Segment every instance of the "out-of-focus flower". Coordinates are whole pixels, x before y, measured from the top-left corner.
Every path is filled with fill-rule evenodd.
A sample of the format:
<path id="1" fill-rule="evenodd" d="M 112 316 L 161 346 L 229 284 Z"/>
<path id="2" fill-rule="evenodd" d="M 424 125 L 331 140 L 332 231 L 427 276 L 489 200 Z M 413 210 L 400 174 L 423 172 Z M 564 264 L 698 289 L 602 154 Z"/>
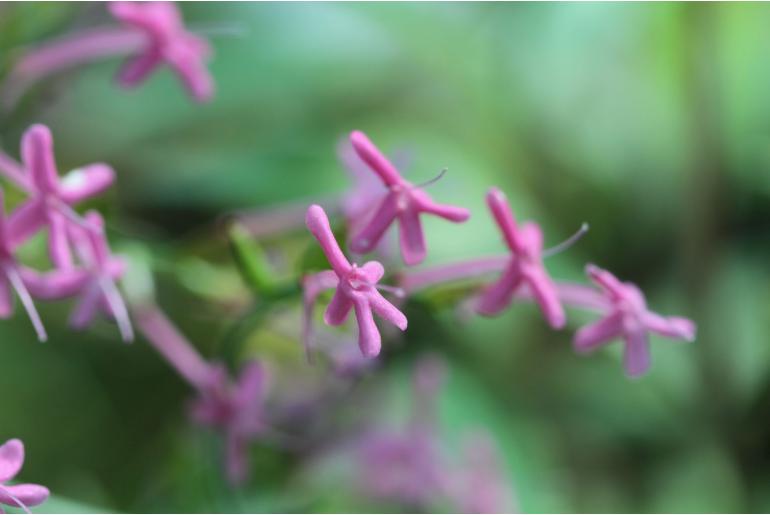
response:
<path id="1" fill-rule="evenodd" d="M 530 222 L 518 227 L 504 194 L 498 188 L 491 188 L 487 195 L 487 204 L 511 252 L 510 261 L 498 281 L 484 290 L 478 298 L 477 310 L 480 314 L 489 315 L 497 314 L 510 304 L 517 289 L 524 285 L 528 286 L 548 323 L 555 328 L 562 328 L 566 322 L 565 314 L 558 297 L 555 285 L 546 271 L 542 259 L 542 232 L 537 224 Z"/>
<path id="2" fill-rule="evenodd" d="M 696 333 L 696 326 L 691 320 L 679 317 L 664 317 L 647 309 L 646 301 L 644 295 L 636 285 L 626 282 L 622 282 L 609 272 L 593 265 L 588 265 L 585 270 L 590 279 L 599 286 L 609 304 L 603 318 L 580 329 L 574 337 L 574 347 L 579 352 L 589 352 L 616 338 L 621 338 L 625 341 L 624 362 L 626 373 L 632 377 L 640 376 L 648 370 L 650 365 L 650 357 L 648 333 L 652 332 L 669 338 L 694 341 Z"/>
<path id="3" fill-rule="evenodd" d="M 14 245 L 19 245 L 46 224 L 48 231 L 49 254 L 54 265 L 61 268 L 72 268 L 72 258 L 68 241 L 68 232 L 67 227 L 69 223 L 82 223 L 79 216 L 72 210 L 71 206 L 98 194 L 111 185 L 114 179 L 114 171 L 107 165 L 99 163 L 85 166 L 71 172 L 60 181 L 53 154 L 53 139 L 50 131 L 45 125 L 34 125 L 25 132 L 22 141 L 21 152 L 26 181 L 19 185 L 29 193 L 29 199 L 12 213 L 9 222 L 11 232 L 10 236 Z"/>
<path id="4" fill-rule="evenodd" d="M 497 455 L 497 450 L 488 434 L 484 433 L 477 433 L 468 438 L 464 445 L 464 461 L 455 480 L 453 490 L 453 496 L 459 512 L 464 513 L 513 513 L 517 508 L 511 487 Z"/>
<path id="5" fill-rule="evenodd" d="M 208 383 L 200 390 L 198 398 L 192 403 L 190 411 L 192 419 L 202 425 L 212 427 L 222 432 L 225 438 L 226 454 L 226 471 L 229 481 L 233 484 L 242 484 L 248 478 L 248 446 L 252 440 L 263 433 L 266 429 L 264 411 L 264 400 L 267 387 L 267 374 L 263 365 L 255 360 L 244 365 L 237 383 L 232 384 L 224 366 L 211 367 Z"/>
<path id="6" fill-rule="evenodd" d="M 313 311 L 318 298 L 323 292 L 337 287 L 339 283 L 338 275 L 332 270 L 327 270 L 318 273 L 305 276 L 302 280 L 303 294 L 303 325 L 302 340 L 308 359 L 312 359 L 312 352 L 314 344 L 315 333 L 313 323 Z"/>
<path id="7" fill-rule="evenodd" d="M 212 97 L 214 89 L 213 81 L 206 67 L 205 63 L 211 53 L 210 46 L 206 40 L 189 32 L 185 28 L 177 6 L 170 2 L 110 2 L 109 9 L 113 16 L 121 22 L 142 32 L 146 37 L 146 45 L 138 55 L 129 58 L 119 73 L 118 82 L 125 87 L 133 87 L 143 82 L 158 66 L 165 63 L 175 72 L 193 98 L 198 101 L 207 101 Z"/>
<path id="8" fill-rule="evenodd" d="M 425 239 L 420 218 L 421 213 L 432 214 L 454 222 L 464 222 L 471 216 L 467 209 L 435 203 L 420 187 L 414 185 L 403 179 L 398 171 L 367 137 L 363 132 L 355 131 L 350 134 L 350 141 L 358 155 L 379 177 L 388 190 L 380 202 L 379 206 L 366 225 L 351 239 L 351 250 L 357 253 L 366 253 L 371 251 L 378 243 L 389 226 L 397 219 L 399 226 L 400 242 L 403 261 L 408 265 L 414 265 L 423 261 L 426 255 Z"/>
<path id="9" fill-rule="evenodd" d="M 29 507 L 40 505 L 47 500 L 50 494 L 46 487 L 35 484 L 18 484 L 12 485 L 6 484 L 17 475 L 23 466 L 25 455 L 23 443 L 17 439 L 13 439 L 0 446 L 0 513 L 5 513 L 2 508 L 2 504 L 14 508 L 20 508 L 29 513 Z"/>
<path id="10" fill-rule="evenodd" d="M 359 346 L 366 357 L 373 357 L 379 354 L 381 346 L 381 337 L 373 317 L 373 312 L 405 331 L 407 325 L 407 320 L 404 314 L 383 297 L 377 289 L 377 284 L 384 274 L 384 267 L 378 261 L 370 261 L 359 267 L 349 262 L 340 248 L 331 230 L 327 216 L 319 205 L 311 205 L 306 214 L 306 225 L 319 243 L 339 281 L 334 295 L 324 315 L 325 322 L 330 325 L 341 325 L 347 318 L 351 310 L 355 310 L 355 314 L 359 329 Z"/>

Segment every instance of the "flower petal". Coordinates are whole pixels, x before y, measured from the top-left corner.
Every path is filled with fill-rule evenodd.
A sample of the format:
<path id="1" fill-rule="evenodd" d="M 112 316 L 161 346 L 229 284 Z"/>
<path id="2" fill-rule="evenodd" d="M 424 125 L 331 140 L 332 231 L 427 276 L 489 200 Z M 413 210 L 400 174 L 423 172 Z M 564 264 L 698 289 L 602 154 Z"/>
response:
<path id="1" fill-rule="evenodd" d="M 46 300 L 57 300 L 74 295 L 81 291 L 90 278 L 89 274 L 86 270 L 76 269 L 57 271 L 41 274 L 31 269 L 24 267 L 20 267 L 19 272 L 25 285 L 31 294 L 35 297 Z"/>
<path id="2" fill-rule="evenodd" d="M 58 192 L 58 174 L 54 160 L 53 141 L 52 135 L 48 127 L 40 124 L 34 124 L 23 134 L 21 149 L 23 163 L 35 186 L 40 192 Z"/>
<path id="3" fill-rule="evenodd" d="M 359 329 L 359 346 L 364 356 L 368 358 L 376 357 L 379 353 L 381 348 L 381 337 L 374 320 L 370 305 L 367 299 L 361 299 L 357 300 L 354 304 L 356 317 Z"/>
<path id="4" fill-rule="evenodd" d="M 407 329 L 407 318 L 402 312 L 386 299 L 376 290 L 373 290 L 367 294 L 372 310 L 381 317 L 397 326 L 397 327 L 403 331 Z"/>
<path id="5" fill-rule="evenodd" d="M 63 201 L 69 204 L 74 204 L 101 193 L 111 186 L 115 179 L 115 172 L 110 166 L 102 163 L 96 163 L 72 171 L 62 178 L 61 182 L 60 195 Z"/>
<path id="6" fill-rule="evenodd" d="M 505 270 L 498 281 L 485 289 L 478 298 L 476 310 L 480 315 L 491 316 L 497 314 L 506 308 L 511 303 L 512 297 L 516 289 L 521 283 L 523 277 L 517 264 L 512 262 Z"/>
<path id="7" fill-rule="evenodd" d="M 24 461 L 24 446 L 21 440 L 16 439 L 12 439 L 0 446 L 0 484 L 12 479 L 19 473 Z"/>
<path id="8" fill-rule="evenodd" d="M 558 297 L 558 293 L 555 285 L 542 266 L 535 267 L 531 266 L 524 273 L 525 278 L 532 293 L 542 312 L 544 317 L 550 326 L 555 329 L 563 328 L 566 323 L 566 315 Z"/>
<path id="9" fill-rule="evenodd" d="M 621 336 L 622 328 L 622 315 L 619 313 L 614 313 L 579 329 L 575 335 L 573 340 L 573 344 L 576 351 L 582 353 L 589 352 L 617 337 Z"/>
<path id="10" fill-rule="evenodd" d="M 688 319 L 680 317 L 664 317 L 655 313 L 648 312 L 643 315 L 643 322 L 649 330 L 662 336 L 677 339 L 681 339 L 689 342 L 694 341 L 696 333 L 696 326 L 694 322 Z"/>
<path id="11" fill-rule="evenodd" d="M 505 195 L 500 189 L 492 187 L 488 192 L 486 196 L 487 204 L 510 250 L 518 254 L 522 253 L 524 249 L 524 243 L 519 233 L 516 222 Z"/>
<path id="12" fill-rule="evenodd" d="M 401 252 L 404 263 L 410 266 L 418 264 L 424 260 L 426 255 L 426 248 L 424 234 L 418 211 L 407 210 L 402 212 L 398 215 L 399 225 L 399 235 L 401 248 Z"/>
<path id="13" fill-rule="evenodd" d="M 651 360 L 650 361 L 649 340 L 646 332 L 642 327 L 638 330 L 627 332 L 624 337 L 626 343 L 623 357 L 625 369 L 628 376 L 633 377 L 638 377 L 644 374 L 649 368 Z"/>
<path id="14" fill-rule="evenodd" d="M 362 131 L 353 131 L 350 136 L 350 141 L 359 157 L 378 175 L 387 186 L 391 186 L 401 184 L 404 182 L 398 171 L 390 162 L 369 139 Z"/>
<path id="15" fill-rule="evenodd" d="M 142 53 L 136 56 L 128 58 L 120 69 L 117 76 L 117 82 L 125 88 L 135 87 L 145 80 L 162 62 L 162 57 L 159 51 L 152 47 L 147 49 Z"/>
<path id="16" fill-rule="evenodd" d="M 11 214 L 8 220 L 8 230 L 11 246 L 15 248 L 23 243 L 40 229 L 40 227 L 47 223 L 47 213 L 43 201 L 40 199 L 32 198 L 14 210 Z"/>
<path id="17" fill-rule="evenodd" d="M 0 490 L 0 503 L 12 506 L 18 506 L 17 502 L 7 494 L 9 494 L 22 502 L 25 506 L 30 507 L 36 506 L 41 504 L 47 500 L 50 494 L 49 490 L 43 486 L 35 484 L 20 484 L 16 485 L 4 486 Z"/>
<path id="18" fill-rule="evenodd" d="M 361 267 L 361 271 L 363 272 L 367 279 L 372 285 L 380 281 L 384 274 L 384 267 L 380 262 L 376 261 L 368 261 Z"/>
<path id="19" fill-rule="evenodd" d="M 439 204 L 431 201 L 427 202 L 421 203 L 421 210 L 427 213 L 432 214 L 453 222 L 464 222 L 468 220 L 470 216 L 470 211 L 467 209 L 455 206 L 444 204 Z"/>
<path id="20" fill-rule="evenodd" d="M 334 326 L 341 325 L 346 320 L 349 313 L 353 306 L 353 303 L 349 297 L 338 287 L 324 314 L 324 320 L 326 324 Z"/>
<path id="21" fill-rule="evenodd" d="M 205 63 L 205 58 L 210 52 L 208 44 L 202 39 L 192 36 L 186 36 L 183 41 L 179 42 L 173 52 L 167 55 L 166 59 L 189 93 L 197 102 L 204 102 L 210 100 L 214 93 L 214 82 Z"/>
<path id="22" fill-rule="evenodd" d="M 49 255 L 53 264 L 59 269 L 67 270 L 73 268 L 73 264 L 68 237 L 67 222 L 63 215 L 55 211 L 49 212 L 48 226 L 49 236 L 48 241 Z"/>
<path id="23" fill-rule="evenodd" d="M 86 289 L 83 293 L 75 309 L 70 316 L 69 321 L 70 328 L 78 329 L 84 329 L 90 324 L 99 309 L 102 298 L 102 293 L 97 280 L 88 285 Z"/>
<path id="24" fill-rule="evenodd" d="M 306 216 L 306 225 L 319 243 L 330 264 L 338 276 L 343 276 L 350 272 L 352 267 L 340 248 L 331 229 L 328 218 L 322 207 L 315 204 L 309 207 Z"/>
<path id="25" fill-rule="evenodd" d="M 396 195 L 390 194 L 386 194 L 373 215 L 363 229 L 358 232 L 353 238 L 350 244 L 350 249 L 354 252 L 360 254 L 371 252 L 379 242 L 385 232 L 398 214 L 397 199 Z"/>

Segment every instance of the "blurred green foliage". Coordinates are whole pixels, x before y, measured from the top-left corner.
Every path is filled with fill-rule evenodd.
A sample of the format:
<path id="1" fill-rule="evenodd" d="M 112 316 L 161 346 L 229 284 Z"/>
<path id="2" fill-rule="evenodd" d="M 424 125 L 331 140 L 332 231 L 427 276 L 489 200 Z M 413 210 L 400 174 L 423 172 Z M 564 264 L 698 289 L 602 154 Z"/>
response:
<path id="1" fill-rule="evenodd" d="M 62 170 L 94 161 L 107 161 L 118 170 L 118 185 L 100 199 L 115 247 L 140 248 L 155 270 L 159 303 L 208 357 L 220 355 L 221 343 L 260 301 L 239 276 L 222 215 L 231 211 L 323 199 L 342 193 L 349 185 L 334 152 L 340 136 L 354 128 L 365 130 L 386 151 L 406 147 L 413 152 L 412 178 L 428 179 L 446 165 L 450 173 L 430 191 L 437 199 L 470 207 L 474 216 L 462 227 L 432 219 L 426 223 L 430 263 L 500 252 L 501 244 L 482 202 L 485 190 L 494 183 L 507 191 L 518 217 L 535 219 L 544 226 L 547 245 L 560 241 L 587 220 L 593 229 L 576 247 L 548 261 L 554 277 L 581 281 L 583 264 L 592 261 L 641 286 L 655 311 L 692 317 L 699 325 L 698 341 L 684 345 L 653 339 L 653 371 L 638 382 L 623 377 L 617 345 L 585 358 L 571 351 L 570 334 L 586 316 L 570 312 L 570 331 L 548 331 L 534 307 L 520 304 L 498 318 L 464 322 L 423 295 L 406 306 L 411 325 L 402 343 L 389 343 L 376 376 L 358 386 L 360 393 L 380 391 L 384 404 L 338 405 L 328 419 L 398 418 L 405 411 L 406 377 L 416 354 L 430 348 L 447 356 L 453 372 L 442 401 L 443 439 L 451 449 L 464 431 L 481 426 L 494 435 L 524 511 L 719 512 L 770 510 L 770 119 L 770 5 L 729 3 L 299 4 L 201 3 L 183 5 L 189 26 L 236 28 L 237 36 L 213 36 L 216 99 L 203 107 L 190 103 L 169 71 L 161 71 L 137 91 L 121 91 L 112 83 L 118 60 L 96 64 L 37 86 L 14 111 L 0 116 L 0 144 L 15 155 L 21 132 L 34 121 L 51 125 Z M 377 509 L 354 503 L 340 485 L 309 478 L 302 457 L 260 444 L 253 449 L 254 477 L 246 489 L 232 492 L 220 477 L 216 437 L 188 425 L 183 407 L 190 391 L 142 340 L 125 347 L 106 322 L 83 334 L 66 329 L 67 304 L 41 305 L 51 342 L 37 345 L 23 315 L 0 324 L 0 392 L 4 392 L 0 438 L 21 437 L 29 450 L 21 479 L 47 484 L 56 495 L 42 511 L 345 511 Z M 108 20 L 101 3 L 0 3 L 0 74 L 8 70 L 21 47 Z M 269 322 L 273 311 L 239 333 L 241 352 L 274 362 L 282 377 L 273 388 L 298 388 L 311 374 L 294 333 L 287 335 Z M 294 280 L 312 241 L 300 228 L 262 243 L 276 275 Z M 40 259 L 42 244 L 24 250 Z"/>

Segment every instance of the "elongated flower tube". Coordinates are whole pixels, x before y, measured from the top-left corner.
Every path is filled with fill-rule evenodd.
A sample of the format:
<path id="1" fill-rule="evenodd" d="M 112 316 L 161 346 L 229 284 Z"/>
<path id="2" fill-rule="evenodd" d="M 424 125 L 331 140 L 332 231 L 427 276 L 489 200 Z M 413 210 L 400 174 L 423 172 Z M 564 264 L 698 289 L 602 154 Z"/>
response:
<path id="1" fill-rule="evenodd" d="M 361 254 L 369 252 L 376 246 L 387 229 L 394 221 L 398 221 L 402 257 L 406 265 L 420 264 L 426 256 L 426 245 L 420 215 L 424 213 L 435 215 L 453 222 L 464 222 L 470 217 L 468 209 L 435 203 L 427 193 L 404 179 L 392 164 L 368 138 L 365 134 L 359 131 L 353 131 L 350 136 L 350 141 L 358 155 L 379 177 L 388 190 L 368 224 L 355 235 L 351 242 L 351 250 Z"/>
<path id="2" fill-rule="evenodd" d="M 487 195 L 487 203 L 511 253 L 510 261 L 497 282 L 485 289 L 479 297 L 476 309 L 481 314 L 491 316 L 500 312 L 509 306 L 517 289 L 525 285 L 530 289 L 546 320 L 554 328 L 562 328 L 566 322 L 565 314 L 558 297 L 555 285 L 545 269 L 542 259 L 542 247 L 543 241 L 541 229 L 537 224 L 530 222 L 519 228 L 503 193 L 498 188 L 491 188 Z"/>
<path id="3" fill-rule="evenodd" d="M 40 505 L 47 500 L 50 494 L 46 487 L 35 484 L 8 484 L 19 472 L 24 464 L 25 452 L 23 442 L 17 439 L 12 439 L 0 446 L 0 513 L 4 513 L 2 505 L 14 508 L 20 508 L 30 514 L 29 507 Z"/>
<path id="4" fill-rule="evenodd" d="M 320 245 L 339 281 L 334 295 L 324 315 L 325 322 L 329 325 L 340 325 L 345 322 L 351 310 L 354 310 L 359 329 L 359 346 L 365 357 L 374 357 L 379 354 L 381 347 L 381 336 L 373 318 L 374 313 L 394 324 L 403 331 L 407 326 L 407 320 L 404 314 L 383 297 L 377 289 L 377 284 L 384 274 L 384 267 L 378 261 L 369 261 L 360 267 L 349 262 L 340 248 L 333 234 L 326 214 L 320 206 L 311 204 L 306 215 L 306 225 Z"/>
<path id="5" fill-rule="evenodd" d="M 585 270 L 590 279 L 600 288 L 608 303 L 604 317 L 599 320 L 580 329 L 574 337 L 574 346 L 577 351 L 583 353 L 590 352 L 616 338 L 621 338 L 625 341 L 624 364 L 627 375 L 637 377 L 642 375 L 650 368 L 649 333 L 655 333 L 665 337 L 687 341 L 694 341 L 696 333 L 696 326 L 691 320 L 679 317 L 664 317 L 647 309 L 645 296 L 635 284 L 620 281 L 609 272 L 593 265 L 588 265 Z"/>
<path id="6" fill-rule="evenodd" d="M 114 180 L 114 171 L 107 165 L 99 163 L 85 166 L 71 172 L 62 180 L 59 179 L 53 152 L 53 139 L 50 131 L 45 125 L 33 125 L 25 133 L 22 139 L 21 153 L 25 175 L 24 183 L 16 184 L 26 190 L 30 195 L 29 199 L 12 213 L 10 218 L 11 238 L 14 245 L 19 245 L 32 235 L 44 225 L 48 226 L 48 244 L 50 257 L 55 266 L 62 268 L 72 268 L 72 258 L 67 236 L 67 227 L 69 223 L 82 223 L 80 217 L 73 211 L 71 206 L 98 194 L 111 185 Z"/>
<path id="7" fill-rule="evenodd" d="M 126 25 L 137 29 L 147 36 L 145 46 L 137 56 L 130 57 L 118 74 L 118 81 L 122 86 L 133 87 L 143 82 L 156 68 L 165 63 L 174 71 L 194 99 L 201 102 L 209 100 L 213 94 L 214 88 L 213 81 L 205 64 L 211 53 L 211 48 L 206 40 L 187 31 L 184 26 L 178 8 L 171 2 L 119 2 L 110 2 L 109 9 L 113 16 Z"/>

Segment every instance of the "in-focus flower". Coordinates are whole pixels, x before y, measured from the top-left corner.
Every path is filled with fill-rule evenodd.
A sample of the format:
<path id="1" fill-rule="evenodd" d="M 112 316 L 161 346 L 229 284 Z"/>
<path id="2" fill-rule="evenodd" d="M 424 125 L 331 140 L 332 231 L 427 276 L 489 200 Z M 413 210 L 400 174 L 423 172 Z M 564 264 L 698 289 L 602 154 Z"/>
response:
<path id="1" fill-rule="evenodd" d="M 6 484 L 18 474 L 24 463 L 25 455 L 23 443 L 17 439 L 13 439 L 0 446 L 0 513 L 4 513 L 2 504 L 13 508 L 20 508 L 29 513 L 29 507 L 40 505 L 49 498 L 49 491 L 46 487 L 35 484 L 18 484 L 12 485 Z"/>
<path id="2" fill-rule="evenodd" d="M 71 172 L 60 181 L 53 154 L 53 139 L 50 131 L 45 125 L 33 125 L 25 133 L 22 139 L 21 152 L 26 178 L 25 183 L 19 185 L 29 193 L 29 199 L 12 213 L 9 222 L 12 240 L 15 246 L 20 244 L 45 225 L 48 229 L 48 242 L 50 258 L 56 267 L 63 268 L 72 268 L 72 258 L 68 241 L 68 225 L 82 223 L 79 216 L 72 210 L 71 206 L 98 194 L 111 185 L 114 179 L 114 171 L 108 165 L 99 163 L 85 166 Z"/>
<path id="3" fill-rule="evenodd" d="M 621 338 L 625 341 L 624 356 L 624 365 L 627 374 L 632 377 L 640 376 L 648 370 L 650 365 L 649 332 L 655 333 L 665 337 L 687 341 L 694 341 L 696 333 L 696 326 L 691 320 L 679 317 L 664 317 L 647 309 L 645 296 L 637 286 L 628 282 L 622 282 L 609 272 L 593 265 L 588 265 L 585 272 L 593 282 L 600 287 L 608 303 L 608 307 L 603 318 L 580 329 L 574 337 L 574 348 L 580 352 L 589 352 L 616 338 Z"/>
<path id="4" fill-rule="evenodd" d="M 225 438 L 225 466 L 228 479 L 232 484 L 241 484 L 248 478 L 248 446 L 252 440 L 264 433 L 267 428 L 265 424 L 264 401 L 267 388 L 267 371 L 258 361 L 252 361 L 243 366 L 238 382 L 232 384 L 225 366 L 211 367 L 208 384 L 201 388 L 198 398 L 192 403 L 190 411 L 192 419 L 199 424 L 217 429 L 222 432 Z"/>
<path id="5" fill-rule="evenodd" d="M 70 318 L 70 325 L 76 329 L 83 329 L 89 325 L 99 311 L 116 321 L 124 342 L 131 342 L 134 338 L 133 330 L 127 309 L 116 283 L 125 273 L 126 265 L 124 259 L 111 253 L 104 231 L 104 221 L 99 213 L 93 211 L 86 213 L 84 226 L 69 224 L 68 235 L 74 246 L 78 259 L 79 267 L 60 269 L 44 274 L 37 274 L 27 271 L 22 275 L 30 291 L 35 297 L 48 300 L 55 300 L 76 296 L 80 297 L 78 303 Z"/>
<path id="6" fill-rule="evenodd" d="M 407 320 L 404 314 L 383 297 L 377 289 L 379 281 L 384 274 L 384 267 L 377 261 L 370 261 L 359 267 L 355 264 L 351 264 L 344 255 L 333 234 L 326 213 L 319 205 L 311 205 L 307 211 L 306 226 L 318 241 L 339 281 L 334 295 L 324 315 L 325 322 L 330 325 L 340 325 L 345 322 L 351 310 L 354 310 L 359 329 L 359 346 L 363 354 L 368 357 L 373 357 L 379 354 L 381 346 L 381 336 L 374 320 L 373 312 L 392 323 L 403 331 L 407 326 Z"/>
<path id="7" fill-rule="evenodd" d="M 110 2 L 109 9 L 113 16 L 121 22 L 142 32 L 146 37 L 146 45 L 138 55 L 129 58 L 118 74 L 118 82 L 125 87 L 133 87 L 143 82 L 158 66 L 165 63 L 175 72 L 193 98 L 198 101 L 207 101 L 212 97 L 214 89 L 213 81 L 205 64 L 211 53 L 211 48 L 206 40 L 186 30 L 177 6 L 170 2 L 119 2 Z"/>
<path id="8" fill-rule="evenodd" d="M 420 214 L 425 213 L 432 214 L 454 222 L 464 222 L 471 216 L 467 209 L 435 203 L 427 193 L 404 179 L 392 164 L 361 131 L 353 131 L 350 136 L 350 141 L 358 155 L 379 177 L 388 190 L 380 202 L 379 206 L 366 225 L 351 239 L 351 251 L 362 254 L 369 252 L 376 246 L 389 226 L 397 219 L 402 256 L 406 265 L 414 265 L 423 261 L 426 255 L 426 249 Z"/>
<path id="9" fill-rule="evenodd" d="M 34 273 L 33 271 L 19 264 L 14 256 L 14 246 L 11 241 L 10 236 L 11 231 L 5 215 L 4 200 L 4 193 L 0 188 L 0 314 L 0 318 L 9 318 L 13 312 L 13 300 L 11 291 L 15 290 L 30 319 L 40 341 L 44 341 L 48 338 L 46 332 L 23 278 L 25 275 Z"/>
<path id="10" fill-rule="evenodd" d="M 555 285 L 544 267 L 542 252 L 543 239 L 541 229 L 537 224 L 530 222 L 518 227 L 503 192 L 496 188 L 491 188 L 486 197 L 487 203 L 511 253 L 510 260 L 498 281 L 485 289 L 478 298 L 477 311 L 481 314 L 490 316 L 498 313 L 509 306 L 517 289 L 527 285 L 538 304 L 547 322 L 554 328 L 560 328 L 565 325 L 566 319 L 564 311 L 559 299 Z"/>

